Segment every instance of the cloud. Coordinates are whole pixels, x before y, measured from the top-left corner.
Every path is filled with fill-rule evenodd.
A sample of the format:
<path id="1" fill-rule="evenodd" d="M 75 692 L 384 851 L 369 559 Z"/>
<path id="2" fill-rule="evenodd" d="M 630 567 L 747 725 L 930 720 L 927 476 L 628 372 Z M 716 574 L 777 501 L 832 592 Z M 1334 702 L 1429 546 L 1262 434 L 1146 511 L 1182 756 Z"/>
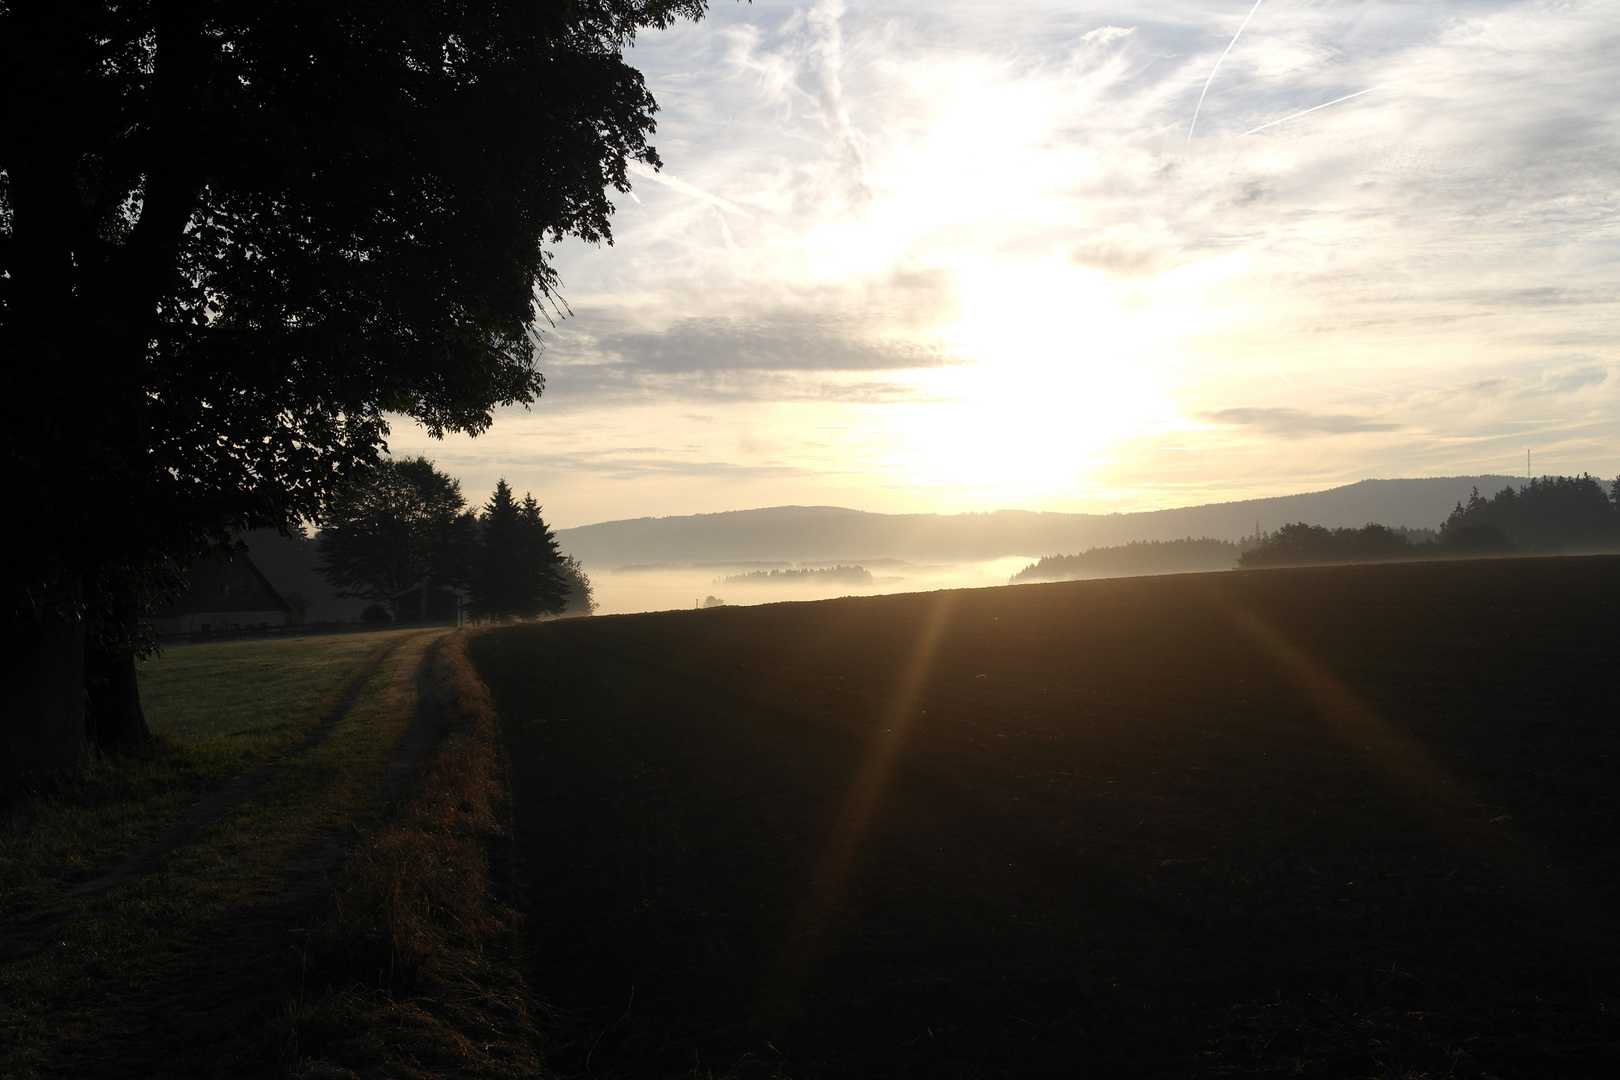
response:
<path id="1" fill-rule="evenodd" d="M 660 330 L 616 329 L 595 324 L 569 344 L 570 359 L 584 353 L 594 364 L 608 363 L 641 372 L 662 374 L 729 371 L 864 372 L 927 368 L 949 364 L 953 359 L 941 348 L 902 339 L 866 335 L 835 320 L 797 313 L 772 317 L 705 316 L 681 319 Z"/>
<path id="2" fill-rule="evenodd" d="M 1203 416 L 1215 424 L 1255 428 L 1265 433 L 1286 438 L 1301 438 L 1313 435 L 1328 434 L 1332 435 L 1399 430 L 1400 425 L 1370 421 L 1347 414 L 1316 414 L 1293 408 L 1238 407 L 1206 412 Z"/>
<path id="3" fill-rule="evenodd" d="M 868 432 L 883 452 L 783 450 L 783 460 L 825 471 L 844 452 L 856 470 L 919 460 L 940 428 L 939 386 L 1071 386 L 1128 430 L 1226 428 L 1209 434 L 1212 458 L 1138 453 L 1129 437 L 1053 485 L 1054 500 L 1078 478 L 1092 490 L 1288 489 L 1343 477 L 1499 470 L 1522 458 L 1526 430 L 1574 445 L 1620 445 L 1620 289 L 1620 104 L 1609 77 L 1620 34 L 1608 0 L 1457 0 L 1446 5 L 1262 3 L 1233 43 L 1255 0 L 992 4 L 977 0 L 760 0 L 714 7 L 705 22 L 641 37 L 632 56 L 662 105 L 656 142 L 669 171 L 619 208 L 613 249 L 570 246 L 557 254 L 574 316 L 546 334 L 547 408 L 612 419 L 633 402 L 643 436 L 605 419 L 602 438 L 662 446 L 660 401 L 695 400 L 720 432 L 770 412 Z M 1202 103 L 1189 151 L 1188 127 L 1216 61 L 1231 46 Z M 872 483 L 911 491 L 899 464 Z M 1620 468 L 1613 451 L 1591 451 L 1594 471 Z M 1012 399 L 986 418 L 1025 416 Z M 1337 439 L 1330 436 L 1397 431 L 1400 438 Z M 1130 399 L 1120 388 L 1140 383 L 1158 388 Z M 704 442 L 713 461 L 740 451 Z"/>
<path id="4" fill-rule="evenodd" d="M 806 402 L 857 404 L 912 404 L 921 400 L 915 387 L 908 383 L 865 376 L 839 378 L 837 373 L 787 373 L 745 370 L 731 371 L 649 372 L 618 364 L 586 364 L 552 368 L 548 373 L 546 408 L 570 411 L 636 401 L 646 404 L 680 401 L 701 401 L 713 404 L 755 402 L 785 403 Z"/>
<path id="5" fill-rule="evenodd" d="M 633 174 L 668 187 L 714 206 L 726 212 L 746 218 L 753 217 L 746 210 L 723 198 L 708 192 L 674 176 L 656 170 L 641 162 L 632 160 L 627 163 L 627 169 Z"/>
<path id="6" fill-rule="evenodd" d="M 847 173 L 851 205 L 859 208 L 871 200 L 871 192 L 866 183 L 864 162 L 843 99 L 843 44 L 841 23 L 844 13 L 843 0 L 818 0 L 805 19 L 814 33 L 808 47 L 807 76 L 820 109 L 822 122 L 835 141 Z"/>
<path id="7" fill-rule="evenodd" d="M 651 446 L 600 451 L 534 455 L 524 463 L 535 471 L 555 473 L 562 472 L 586 473 L 608 479 L 622 479 L 670 477 L 725 479 L 780 479 L 801 476 L 806 472 L 802 468 L 776 463 L 752 464 L 721 460 L 693 460 L 681 455 L 678 448 Z"/>

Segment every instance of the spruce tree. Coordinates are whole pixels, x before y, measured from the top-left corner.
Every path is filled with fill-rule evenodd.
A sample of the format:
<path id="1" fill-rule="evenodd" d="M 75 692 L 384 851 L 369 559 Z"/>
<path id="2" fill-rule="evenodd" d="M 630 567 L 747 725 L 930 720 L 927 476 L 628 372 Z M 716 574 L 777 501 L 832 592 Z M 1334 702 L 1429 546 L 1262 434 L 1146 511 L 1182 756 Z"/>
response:
<path id="1" fill-rule="evenodd" d="M 539 505 L 530 494 L 518 503 L 505 479 L 500 480 L 480 518 L 479 552 L 467 610 L 475 617 L 498 621 L 560 613 L 567 602 L 568 586 L 559 572 L 563 560 L 554 535 L 542 519 Z"/>
<path id="2" fill-rule="evenodd" d="M 527 492 L 519 513 L 525 545 L 528 549 L 526 556 L 535 573 L 537 613 L 559 614 L 565 609 L 572 586 L 563 573 L 565 559 L 553 532 L 542 519 L 540 505 Z"/>

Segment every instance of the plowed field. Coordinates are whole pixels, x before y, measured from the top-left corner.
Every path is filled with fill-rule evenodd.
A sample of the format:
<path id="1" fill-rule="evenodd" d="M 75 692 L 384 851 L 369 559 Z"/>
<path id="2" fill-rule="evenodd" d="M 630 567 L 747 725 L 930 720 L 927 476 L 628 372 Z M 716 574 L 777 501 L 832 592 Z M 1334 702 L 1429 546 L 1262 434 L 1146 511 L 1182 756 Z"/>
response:
<path id="1" fill-rule="evenodd" d="M 1608 1076 L 1620 1058 L 1620 836 L 1620 557 L 1590 557 L 1275 570 L 1072 583 L 573 620 L 501 629 L 476 638 L 470 650 L 499 707 L 509 747 L 532 986 L 554 1012 L 552 1066 L 566 1076 L 725 1076 Z"/>

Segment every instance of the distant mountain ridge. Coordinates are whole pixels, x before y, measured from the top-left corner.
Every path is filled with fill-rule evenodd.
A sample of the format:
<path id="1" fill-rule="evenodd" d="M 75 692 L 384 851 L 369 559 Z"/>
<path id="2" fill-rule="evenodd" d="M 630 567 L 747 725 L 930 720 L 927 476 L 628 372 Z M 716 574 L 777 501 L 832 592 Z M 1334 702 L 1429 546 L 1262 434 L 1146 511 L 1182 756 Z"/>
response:
<path id="1" fill-rule="evenodd" d="M 786 506 L 708 514 L 612 521 L 556 531 L 561 548 L 595 569 L 638 563 L 776 559 L 857 561 L 883 558 L 980 560 L 1004 557 L 1078 553 L 1090 547 L 1204 536 L 1234 541 L 1253 532 L 1257 521 L 1267 531 L 1297 520 L 1329 527 L 1359 526 L 1372 522 L 1388 525 L 1435 528 L 1477 486 L 1485 495 L 1525 480 L 1500 474 L 1480 476 L 1366 480 L 1322 491 L 1163 510 L 1101 515 L 1008 510 L 961 514 L 884 514 L 827 506 Z"/>

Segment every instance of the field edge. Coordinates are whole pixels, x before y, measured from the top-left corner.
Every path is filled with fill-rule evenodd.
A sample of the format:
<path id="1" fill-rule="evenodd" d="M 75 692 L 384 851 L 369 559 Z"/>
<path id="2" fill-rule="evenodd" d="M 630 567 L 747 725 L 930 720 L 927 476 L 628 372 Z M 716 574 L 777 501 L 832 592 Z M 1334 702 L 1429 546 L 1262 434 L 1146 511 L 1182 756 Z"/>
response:
<path id="1" fill-rule="evenodd" d="M 285 1008 L 282 1037 L 292 1053 L 288 1075 L 305 1080 L 438 1077 L 448 1068 L 460 1076 L 497 1078 L 546 1077 L 534 1002 L 520 967 L 521 920 L 513 902 L 509 768 L 494 702 L 467 654 L 467 640 L 477 632 L 460 631 L 438 642 L 422 674 L 422 706 L 439 711 L 442 729 L 425 765 L 386 820 L 362 833 L 338 871 L 325 909 L 311 928 L 304 984 Z"/>

